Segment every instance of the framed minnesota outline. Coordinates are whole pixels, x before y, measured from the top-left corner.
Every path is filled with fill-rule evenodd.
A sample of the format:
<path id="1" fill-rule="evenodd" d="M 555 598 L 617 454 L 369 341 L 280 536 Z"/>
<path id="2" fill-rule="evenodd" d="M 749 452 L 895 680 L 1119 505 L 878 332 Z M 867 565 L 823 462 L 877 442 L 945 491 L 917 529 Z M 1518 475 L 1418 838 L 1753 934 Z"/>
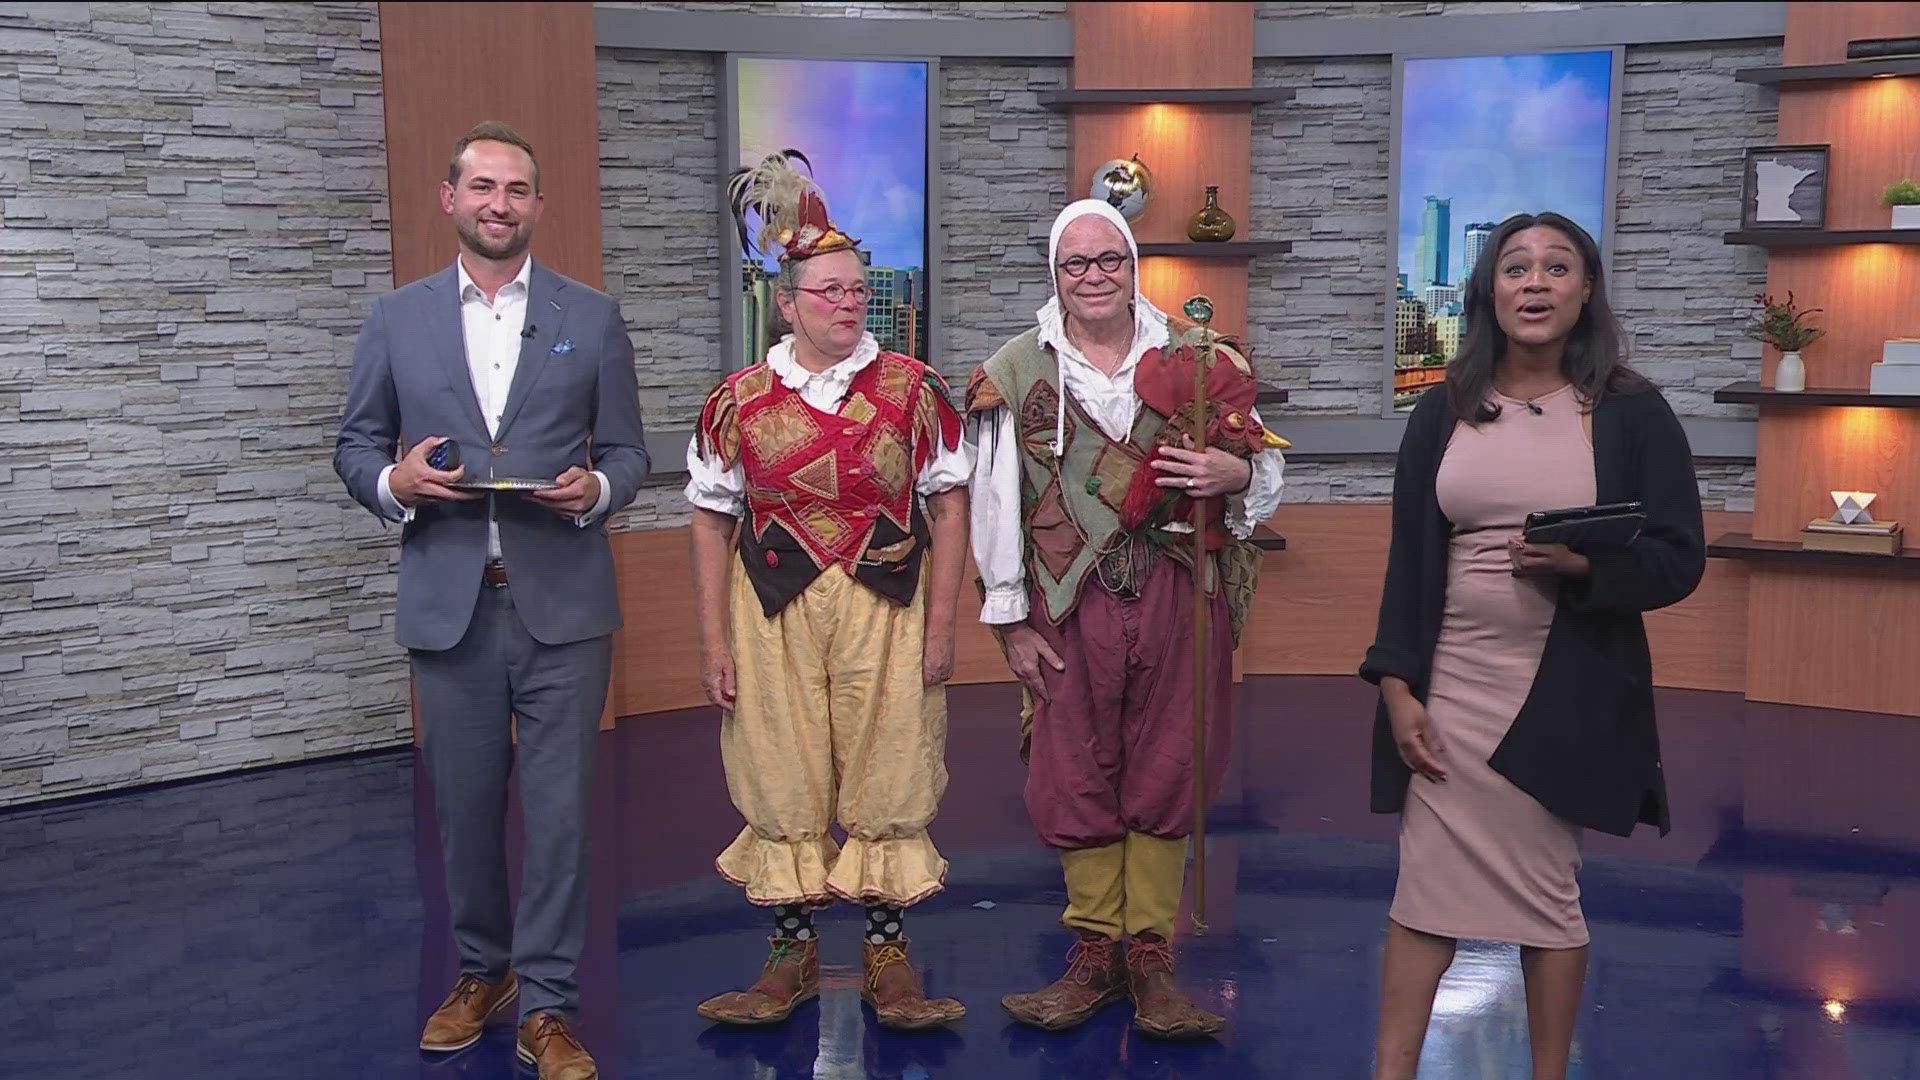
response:
<path id="1" fill-rule="evenodd" d="M 1744 157 L 1742 175 L 1741 230 L 1819 230 L 1825 228 L 1827 201 L 1830 145 L 1797 145 L 1747 148 Z"/>

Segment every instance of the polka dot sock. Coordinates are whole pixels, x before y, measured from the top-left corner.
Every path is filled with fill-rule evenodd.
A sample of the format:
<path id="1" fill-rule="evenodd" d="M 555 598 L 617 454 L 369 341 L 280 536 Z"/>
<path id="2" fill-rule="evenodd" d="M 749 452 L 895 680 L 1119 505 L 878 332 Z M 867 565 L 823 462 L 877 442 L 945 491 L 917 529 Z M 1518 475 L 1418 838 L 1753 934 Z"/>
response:
<path id="1" fill-rule="evenodd" d="M 816 935 L 811 912 L 804 905 L 780 905 L 775 908 L 775 937 L 802 942 L 814 939 Z"/>
<path id="2" fill-rule="evenodd" d="M 883 905 L 871 905 L 866 908 L 867 914 L 866 939 L 869 944 L 879 945 L 900 940 L 904 933 L 904 912 L 902 908 Z"/>

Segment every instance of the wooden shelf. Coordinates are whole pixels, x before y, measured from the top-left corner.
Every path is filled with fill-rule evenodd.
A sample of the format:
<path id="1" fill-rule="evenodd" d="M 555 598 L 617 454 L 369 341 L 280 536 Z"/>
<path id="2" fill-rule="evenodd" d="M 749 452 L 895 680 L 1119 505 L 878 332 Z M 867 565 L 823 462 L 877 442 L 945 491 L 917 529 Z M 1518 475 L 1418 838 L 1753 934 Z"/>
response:
<path id="1" fill-rule="evenodd" d="M 1860 390 L 1812 389 L 1798 392 L 1780 391 L 1764 387 L 1759 382 L 1743 381 L 1723 387 L 1714 393 L 1714 402 L 1753 404 L 1765 406 L 1855 406 L 1901 408 L 1920 408 L 1920 395 L 1890 394 L 1876 394 Z"/>
<path id="2" fill-rule="evenodd" d="M 1210 89 L 1097 89 L 1052 91 L 1038 94 L 1038 102 L 1043 108 L 1053 111 L 1065 111 L 1075 106 L 1119 106 L 1139 104 L 1246 104 L 1283 103 L 1294 99 L 1297 91 L 1287 88 L 1269 87 Z"/>
<path id="3" fill-rule="evenodd" d="M 1286 549 L 1286 541 L 1284 537 L 1274 532 L 1266 524 L 1257 525 L 1249 540 L 1264 551 L 1280 551 Z"/>
<path id="4" fill-rule="evenodd" d="M 1170 256 L 1192 258 L 1250 258 L 1266 254 L 1283 254 L 1291 251 L 1292 242 L 1284 240 L 1232 240 L 1221 242 L 1138 243 L 1140 256 Z"/>
<path id="5" fill-rule="evenodd" d="M 1292 242 L 1285 240 L 1233 240 L 1221 242 L 1136 242 L 1141 257 L 1173 257 L 1197 259 L 1246 259 L 1268 254 L 1284 254 L 1291 251 Z M 1047 249 L 1044 240 L 1035 245 L 1044 257 Z"/>
<path id="6" fill-rule="evenodd" d="M 1736 231 L 1723 234 L 1725 244 L 1770 247 L 1835 246 L 1873 243 L 1920 244 L 1920 229 L 1850 230 L 1812 230 L 1781 229 Z"/>
<path id="7" fill-rule="evenodd" d="M 1735 70 L 1735 81 L 1766 85 L 1850 81 L 1886 77 L 1920 75 L 1920 57 L 1898 57 L 1885 59 L 1851 61 L 1835 64 L 1760 67 Z"/>
<path id="8" fill-rule="evenodd" d="M 1882 570 L 1920 574 L 1920 555 L 1910 552 L 1894 555 L 1841 551 L 1807 550 L 1798 543 L 1758 540 L 1746 533 L 1727 533 L 1708 545 L 1707 554 L 1711 557 L 1829 569 Z"/>

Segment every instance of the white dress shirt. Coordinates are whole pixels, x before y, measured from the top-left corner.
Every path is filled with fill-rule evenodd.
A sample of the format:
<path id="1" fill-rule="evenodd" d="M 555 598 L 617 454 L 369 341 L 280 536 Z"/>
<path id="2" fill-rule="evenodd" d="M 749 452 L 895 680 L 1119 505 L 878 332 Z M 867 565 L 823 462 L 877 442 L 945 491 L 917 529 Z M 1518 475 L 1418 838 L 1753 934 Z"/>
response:
<path id="1" fill-rule="evenodd" d="M 518 364 L 525 329 L 532 258 L 524 259 L 514 279 L 501 287 L 491 301 L 470 276 L 462 260 L 456 261 L 464 346 L 472 388 L 490 439 L 496 437 Z M 383 468 L 378 483 L 379 496 L 391 519 L 405 522 L 413 519 L 414 509 L 400 505 L 390 489 L 390 474 L 395 466 Z M 594 508 L 574 519 L 577 526 L 586 527 L 603 515 L 611 499 L 607 476 L 595 470 L 600 495 Z M 498 529 L 489 500 L 488 558 L 501 558 Z"/>
<path id="2" fill-rule="evenodd" d="M 1020 446 L 1011 408 L 1002 408 L 971 418 L 970 425 L 977 447 L 977 464 L 971 482 L 973 552 L 987 592 L 980 621 L 996 625 L 1023 621 L 1029 613 L 1024 560 L 1025 542 L 1021 490 Z M 1169 344 L 1166 316 L 1140 297 L 1135 304 L 1135 339 L 1121 365 L 1111 377 L 1092 364 L 1068 338 L 1058 300 L 1054 297 L 1037 313 L 1040 329 L 1039 342 L 1056 350 L 1064 389 L 1110 439 L 1128 440 L 1141 402 L 1132 387 L 1140 358 L 1149 350 Z M 1283 490 L 1284 457 L 1278 448 L 1261 451 L 1250 458 L 1251 476 L 1247 490 L 1227 496 L 1226 525 L 1235 537 L 1244 539 L 1277 509 Z"/>
<path id="3" fill-rule="evenodd" d="M 793 335 L 788 335 L 768 350 L 767 363 L 785 387 L 796 390 L 808 405 L 822 412 L 837 415 L 854 376 L 877 358 L 880 349 L 871 334 L 864 334 L 851 356 L 820 372 L 810 372 L 793 358 Z M 735 517 L 742 517 L 746 506 L 744 466 L 738 461 L 728 470 L 702 455 L 698 434 L 689 442 L 687 461 L 690 477 L 684 493 L 692 505 Z M 938 494 L 967 482 L 974 469 L 973 447 L 964 437 L 957 448 L 949 450 L 943 442 L 937 444 L 934 454 L 916 479 L 916 490 L 922 495 Z"/>

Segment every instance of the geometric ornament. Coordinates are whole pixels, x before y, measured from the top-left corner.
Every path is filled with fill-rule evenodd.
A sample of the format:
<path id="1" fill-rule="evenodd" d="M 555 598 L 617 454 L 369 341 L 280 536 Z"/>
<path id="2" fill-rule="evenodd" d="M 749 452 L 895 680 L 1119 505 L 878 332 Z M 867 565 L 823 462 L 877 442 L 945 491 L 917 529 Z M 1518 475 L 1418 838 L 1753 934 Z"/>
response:
<path id="1" fill-rule="evenodd" d="M 1876 497 L 1876 493 L 1851 491 L 1831 491 L 1830 494 L 1838 508 L 1831 520 L 1845 524 L 1868 524 L 1874 521 L 1867 508 Z"/>

